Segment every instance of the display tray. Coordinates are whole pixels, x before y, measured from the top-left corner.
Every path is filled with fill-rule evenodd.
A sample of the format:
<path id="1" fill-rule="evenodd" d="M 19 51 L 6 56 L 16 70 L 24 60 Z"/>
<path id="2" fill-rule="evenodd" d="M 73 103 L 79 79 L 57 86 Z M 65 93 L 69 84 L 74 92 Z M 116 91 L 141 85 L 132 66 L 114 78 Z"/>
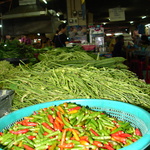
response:
<path id="1" fill-rule="evenodd" d="M 9 113 L 10 113 L 12 105 L 12 100 L 14 96 L 14 91 L 12 90 L 0 90 L 0 117 L 4 117 L 3 116 L 8 114 Z"/>
<path id="2" fill-rule="evenodd" d="M 96 46 L 94 45 L 82 45 L 82 48 L 86 51 L 90 51 L 95 50 Z"/>
<path id="3" fill-rule="evenodd" d="M 11 62 L 9 63 L 16 65 L 20 65 L 18 64 L 23 62 L 24 63 L 28 63 L 29 59 L 27 58 L 3 58 L 1 59 L 0 60 L 1 61 L 5 60 L 9 62 Z"/>

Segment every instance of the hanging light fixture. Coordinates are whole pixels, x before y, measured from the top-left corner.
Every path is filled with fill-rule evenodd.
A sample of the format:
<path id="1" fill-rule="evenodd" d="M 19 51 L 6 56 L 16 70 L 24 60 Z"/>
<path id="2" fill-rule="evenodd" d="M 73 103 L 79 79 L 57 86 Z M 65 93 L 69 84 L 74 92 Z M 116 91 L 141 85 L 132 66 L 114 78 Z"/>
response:
<path id="1" fill-rule="evenodd" d="M 134 22 L 135 21 L 130 21 L 130 24 L 133 24 Z"/>
<path id="2" fill-rule="evenodd" d="M 148 16 L 142 16 L 142 19 L 144 19 Z"/>
<path id="3" fill-rule="evenodd" d="M 47 1 L 45 0 L 42 1 L 46 4 L 47 4 Z"/>

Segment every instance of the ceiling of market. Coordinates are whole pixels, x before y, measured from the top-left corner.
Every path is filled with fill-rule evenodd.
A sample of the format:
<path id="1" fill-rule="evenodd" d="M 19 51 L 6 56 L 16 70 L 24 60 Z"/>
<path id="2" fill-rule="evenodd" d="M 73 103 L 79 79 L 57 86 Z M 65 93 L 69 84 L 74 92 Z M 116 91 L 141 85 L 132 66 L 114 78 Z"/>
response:
<path id="1" fill-rule="evenodd" d="M 134 21 L 133 25 L 137 26 L 138 24 L 143 23 L 149 23 L 150 21 L 150 0 L 109 0 L 105 1 L 95 0 L 85 0 L 86 4 L 86 11 L 89 12 L 93 13 L 94 24 L 100 24 L 107 23 L 103 26 L 106 28 L 115 27 L 125 27 L 131 25 L 130 22 L 130 21 Z M 67 10 L 66 5 L 66 0 L 45 0 L 47 1 L 47 5 L 43 3 L 43 0 L 39 0 L 39 4 L 44 7 L 46 7 L 49 9 L 53 9 L 57 12 L 60 11 L 66 14 Z M 116 8 L 116 7 L 120 8 L 119 7 L 124 9 L 125 11 L 125 20 L 123 21 L 115 21 L 113 22 L 109 20 L 109 9 L 112 8 Z M 0 3 L 0 12 L 4 13 L 8 12 L 12 9 L 18 6 L 18 1 L 20 0 L 1 0 Z M 143 19 L 140 17 L 145 16 L 147 17 Z"/>
<path id="2" fill-rule="evenodd" d="M 134 21 L 135 26 L 136 25 L 143 22 L 147 22 L 147 24 L 150 20 L 150 9 L 149 4 L 150 6 L 150 0 L 112 0 L 110 1 L 106 0 L 104 1 L 94 0 L 94 2 L 93 4 L 93 0 L 87 0 L 87 11 L 92 12 L 94 15 L 94 21 L 96 24 L 99 23 L 107 23 L 106 26 L 114 26 L 118 25 L 123 26 L 128 26 L 130 23 L 130 21 Z M 111 8 L 115 8 L 118 7 L 124 8 L 125 12 L 125 21 L 115 21 L 113 22 L 109 21 L 109 9 Z M 140 17 L 145 16 L 148 18 L 143 19 Z"/>

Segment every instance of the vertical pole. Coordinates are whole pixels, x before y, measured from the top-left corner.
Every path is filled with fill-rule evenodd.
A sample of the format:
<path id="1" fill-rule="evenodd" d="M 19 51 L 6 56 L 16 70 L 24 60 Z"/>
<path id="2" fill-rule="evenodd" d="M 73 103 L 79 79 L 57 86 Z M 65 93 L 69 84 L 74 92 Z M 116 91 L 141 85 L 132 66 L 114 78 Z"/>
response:
<path id="1" fill-rule="evenodd" d="M 2 13 L 0 13 L 0 19 L 1 23 L 0 21 L 1 26 L 0 30 L 1 28 L 1 42 L 3 38 L 3 24 Z"/>

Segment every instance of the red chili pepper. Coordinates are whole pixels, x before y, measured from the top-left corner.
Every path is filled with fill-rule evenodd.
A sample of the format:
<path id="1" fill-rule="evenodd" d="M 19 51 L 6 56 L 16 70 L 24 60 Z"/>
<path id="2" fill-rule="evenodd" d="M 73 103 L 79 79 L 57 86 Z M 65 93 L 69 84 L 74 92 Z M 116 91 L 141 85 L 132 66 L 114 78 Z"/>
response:
<path id="1" fill-rule="evenodd" d="M 23 134 L 28 132 L 30 130 L 28 129 L 23 129 L 21 130 L 16 131 L 10 130 L 9 132 L 13 134 Z"/>
<path id="2" fill-rule="evenodd" d="M 112 138 L 119 142 L 122 142 L 124 145 L 126 142 L 126 138 L 118 136 L 112 136 Z"/>
<path id="3" fill-rule="evenodd" d="M 33 136 L 28 136 L 28 139 L 32 140 L 37 137 Z"/>
<path id="4" fill-rule="evenodd" d="M 113 144 L 110 142 L 108 142 L 108 145 L 112 147 L 113 147 Z"/>
<path id="5" fill-rule="evenodd" d="M 70 140 L 76 140 L 75 137 L 71 137 Z"/>
<path id="6" fill-rule="evenodd" d="M 57 115 L 61 120 L 61 115 L 60 111 L 55 112 L 57 113 Z"/>
<path id="7" fill-rule="evenodd" d="M 2 131 L 1 133 L 0 131 L 0 135 L 3 135 Z"/>
<path id="8" fill-rule="evenodd" d="M 109 150 L 116 150 L 110 146 L 106 144 L 104 144 L 104 148 L 105 147 Z"/>
<path id="9" fill-rule="evenodd" d="M 100 136 L 97 132 L 92 129 L 89 130 L 96 136 Z"/>
<path id="10" fill-rule="evenodd" d="M 74 147 L 74 143 L 64 143 L 63 145 L 60 145 L 57 147 L 69 149 Z"/>
<path id="11" fill-rule="evenodd" d="M 89 142 L 88 137 L 89 136 L 82 136 L 81 135 L 80 140 L 84 140 L 88 142 Z"/>
<path id="12" fill-rule="evenodd" d="M 132 135 L 125 133 L 123 134 L 121 134 L 120 137 L 132 137 Z"/>
<path id="13" fill-rule="evenodd" d="M 138 140 L 136 139 L 132 139 L 133 142 L 136 142 Z"/>
<path id="14" fill-rule="evenodd" d="M 25 119 L 23 120 L 15 123 L 17 124 L 21 124 L 22 125 L 28 121 L 29 120 Z"/>
<path id="15" fill-rule="evenodd" d="M 25 145 L 23 145 L 26 150 L 36 150 L 34 149 L 29 146 L 24 144 Z"/>
<path id="16" fill-rule="evenodd" d="M 140 130 L 136 128 L 135 130 L 135 134 L 139 136 L 143 136 L 142 135 Z"/>
<path id="17" fill-rule="evenodd" d="M 34 110 L 33 115 L 36 115 L 38 113 L 35 111 Z"/>
<path id="18" fill-rule="evenodd" d="M 57 117 L 56 118 L 56 122 L 57 120 L 60 124 L 64 125 L 64 124 L 61 118 Z"/>
<path id="19" fill-rule="evenodd" d="M 56 131 L 45 122 L 41 124 L 43 125 L 43 126 L 52 131 Z"/>
<path id="20" fill-rule="evenodd" d="M 100 113 L 101 115 L 105 115 L 105 113 Z"/>
<path id="21" fill-rule="evenodd" d="M 39 123 L 29 122 L 23 122 L 22 125 L 27 126 L 37 126 L 38 124 Z"/>
<path id="22" fill-rule="evenodd" d="M 48 108 L 43 108 L 43 111 L 46 111 L 47 109 Z"/>
<path id="23" fill-rule="evenodd" d="M 78 110 L 82 108 L 79 106 L 74 107 L 67 110 L 69 111 Z"/>
<path id="24" fill-rule="evenodd" d="M 118 131 L 110 135 L 115 136 L 119 136 L 125 133 L 122 131 Z"/>
<path id="25" fill-rule="evenodd" d="M 55 120 L 53 124 L 55 130 L 58 130 L 62 131 L 62 127 L 61 126 L 57 120 Z"/>
<path id="26" fill-rule="evenodd" d="M 101 142 L 97 141 L 93 141 L 93 145 L 97 146 L 98 147 L 102 147 L 103 145 Z"/>
<path id="27" fill-rule="evenodd" d="M 55 107 L 51 108 L 52 111 L 56 110 L 53 108 Z"/>
<path id="28" fill-rule="evenodd" d="M 52 123 L 53 125 L 54 119 L 52 116 L 52 114 L 51 116 L 49 113 L 48 118 L 51 124 Z"/>
<path id="29" fill-rule="evenodd" d="M 116 123 L 118 122 L 114 120 L 111 122 Z"/>
<path id="30" fill-rule="evenodd" d="M 45 136 L 49 134 L 48 132 L 44 132 L 43 135 Z"/>

